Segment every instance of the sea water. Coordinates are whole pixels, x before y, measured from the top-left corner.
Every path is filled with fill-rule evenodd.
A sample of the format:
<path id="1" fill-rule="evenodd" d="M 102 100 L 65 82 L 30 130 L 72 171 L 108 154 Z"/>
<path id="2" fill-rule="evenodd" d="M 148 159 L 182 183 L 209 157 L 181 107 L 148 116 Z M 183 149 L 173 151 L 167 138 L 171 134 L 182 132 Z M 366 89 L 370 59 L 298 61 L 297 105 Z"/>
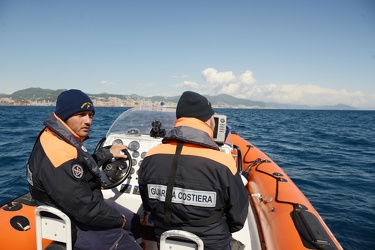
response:
<path id="1" fill-rule="evenodd" d="M 283 110 L 230 109 L 215 109 L 217 113 L 227 115 L 230 128 L 249 141 L 263 151 L 284 170 L 310 201 L 319 213 L 344 249 L 375 249 L 374 239 L 375 233 L 375 111 Z M 26 179 L 26 163 L 36 138 L 43 126 L 43 121 L 53 111 L 55 107 L 26 107 L 0 106 L 0 205 L 19 195 L 28 191 Z M 90 133 L 90 138 L 84 143 L 90 152 L 94 150 L 99 140 L 106 136 L 107 131 L 118 115 L 128 108 L 98 108 L 96 111 Z"/>

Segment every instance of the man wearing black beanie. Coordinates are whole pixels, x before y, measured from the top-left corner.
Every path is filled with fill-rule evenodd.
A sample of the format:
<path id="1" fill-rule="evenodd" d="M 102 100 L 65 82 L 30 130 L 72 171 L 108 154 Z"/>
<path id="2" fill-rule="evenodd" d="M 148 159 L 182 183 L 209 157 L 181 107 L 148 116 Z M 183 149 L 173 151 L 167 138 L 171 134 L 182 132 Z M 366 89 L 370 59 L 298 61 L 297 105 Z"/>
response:
<path id="1" fill-rule="evenodd" d="M 151 212 L 156 237 L 160 238 L 163 232 L 173 229 L 179 229 L 194 233 L 204 241 L 204 250 L 230 250 L 231 234 L 241 229 L 245 222 L 248 210 L 248 195 L 236 167 L 236 163 L 231 155 L 220 151 L 219 147 L 213 140 L 213 131 L 215 127 L 214 114 L 211 104 L 203 95 L 190 91 L 186 91 L 181 96 L 177 105 L 175 127 L 165 135 L 161 144 L 149 150 L 142 163 L 139 172 L 139 178 L 140 192 L 145 210 Z"/>
<path id="2" fill-rule="evenodd" d="M 178 119 L 182 117 L 189 117 L 196 118 L 204 122 L 208 120 L 214 115 L 214 111 L 211 105 L 211 104 L 207 99 L 207 98 L 197 93 L 190 91 L 185 91 L 181 96 L 178 102 L 176 110 L 176 118 Z"/>
<path id="3" fill-rule="evenodd" d="M 75 241 L 74 247 L 80 249 L 110 249 L 114 246 L 118 249 L 141 249 L 132 236 L 140 237 L 140 233 L 130 229 L 138 228 L 134 223 L 140 223 L 139 217 L 131 211 L 117 204 L 111 200 L 105 200 L 101 191 L 101 183 L 99 166 L 110 159 L 115 158 L 126 158 L 121 151 L 126 149 L 125 145 L 115 144 L 109 148 L 102 148 L 90 156 L 82 143 L 88 138 L 89 131 L 95 111 L 94 106 L 89 96 L 77 89 L 72 89 L 63 92 L 58 96 L 55 111 L 44 122 L 45 127 L 40 133 L 28 160 L 27 177 L 31 194 L 38 205 L 47 205 L 55 207 L 66 213 L 74 224 L 73 229 Z"/>

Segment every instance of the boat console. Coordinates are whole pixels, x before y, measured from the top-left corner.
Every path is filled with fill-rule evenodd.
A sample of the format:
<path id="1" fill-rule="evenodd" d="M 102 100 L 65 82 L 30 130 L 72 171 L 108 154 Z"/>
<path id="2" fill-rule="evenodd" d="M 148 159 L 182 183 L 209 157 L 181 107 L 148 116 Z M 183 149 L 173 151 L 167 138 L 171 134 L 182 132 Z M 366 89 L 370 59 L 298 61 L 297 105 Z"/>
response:
<path id="1" fill-rule="evenodd" d="M 139 169 L 146 154 L 149 149 L 160 144 L 165 132 L 173 128 L 176 117 L 174 108 L 140 108 L 132 108 L 119 116 L 108 131 L 106 138 L 98 144 L 97 148 L 110 146 L 114 144 L 122 144 L 128 147 L 128 151 L 131 158 L 131 170 L 129 175 L 123 183 L 116 188 L 104 191 L 105 198 L 111 198 L 122 204 L 130 205 L 126 200 L 139 198 L 138 175 Z M 214 140 L 219 142 L 222 151 L 230 154 L 232 150 L 232 145 L 224 143 L 226 121 L 226 117 L 217 115 L 215 119 L 220 125 L 216 131 Z M 133 210 L 137 213 L 139 203 Z M 108 177 L 103 174 L 102 178 L 106 178 L 109 182 Z M 124 169 L 128 166 L 123 166 Z"/>

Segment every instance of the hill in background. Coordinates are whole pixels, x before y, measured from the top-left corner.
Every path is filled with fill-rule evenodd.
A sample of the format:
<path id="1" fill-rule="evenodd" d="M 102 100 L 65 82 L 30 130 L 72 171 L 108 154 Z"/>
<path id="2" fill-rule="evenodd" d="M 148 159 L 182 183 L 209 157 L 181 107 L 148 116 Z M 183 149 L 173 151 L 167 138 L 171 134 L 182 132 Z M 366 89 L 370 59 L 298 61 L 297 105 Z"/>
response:
<path id="1" fill-rule="evenodd" d="M 225 94 L 221 94 L 216 96 L 206 96 L 211 102 L 214 107 L 227 108 L 249 108 L 272 109 L 320 109 L 343 110 L 355 110 L 355 108 L 348 105 L 340 104 L 332 106 L 318 106 L 316 107 L 305 105 L 285 104 L 270 102 L 255 101 L 238 98 Z M 54 105 L 58 95 L 66 89 L 60 89 L 54 90 L 38 88 L 29 88 L 17 91 L 11 94 L 0 94 L 0 103 L 3 105 Z M 141 104 L 151 104 L 163 102 L 170 105 L 177 104 L 179 96 L 167 97 L 162 96 L 144 97 L 137 95 L 123 95 L 103 93 L 101 94 L 89 94 L 89 95 L 97 106 L 133 106 Z"/>

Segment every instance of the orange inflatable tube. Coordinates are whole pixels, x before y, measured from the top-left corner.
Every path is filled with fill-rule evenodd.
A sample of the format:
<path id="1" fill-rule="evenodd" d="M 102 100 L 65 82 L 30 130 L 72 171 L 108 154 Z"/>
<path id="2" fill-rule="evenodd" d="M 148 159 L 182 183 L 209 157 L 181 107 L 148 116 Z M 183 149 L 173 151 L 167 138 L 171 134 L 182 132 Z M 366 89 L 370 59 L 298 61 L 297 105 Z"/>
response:
<path id="1" fill-rule="evenodd" d="M 34 212 L 35 206 L 26 204 L 18 201 L 14 201 L 3 205 L 0 209 L 0 226 L 1 230 L 0 237 L 0 249 L 36 249 L 36 225 Z M 43 249 L 51 243 L 51 241 L 43 239 Z"/>
<path id="2" fill-rule="evenodd" d="M 233 155 L 242 155 L 242 173 L 248 177 L 247 189 L 253 209 L 258 216 L 258 230 L 261 234 L 263 249 L 343 249 L 315 209 L 304 195 L 283 170 L 264 153 L 236 134 L 232 134 L 233 144 L 238 147 L 233 151 Z"/>

